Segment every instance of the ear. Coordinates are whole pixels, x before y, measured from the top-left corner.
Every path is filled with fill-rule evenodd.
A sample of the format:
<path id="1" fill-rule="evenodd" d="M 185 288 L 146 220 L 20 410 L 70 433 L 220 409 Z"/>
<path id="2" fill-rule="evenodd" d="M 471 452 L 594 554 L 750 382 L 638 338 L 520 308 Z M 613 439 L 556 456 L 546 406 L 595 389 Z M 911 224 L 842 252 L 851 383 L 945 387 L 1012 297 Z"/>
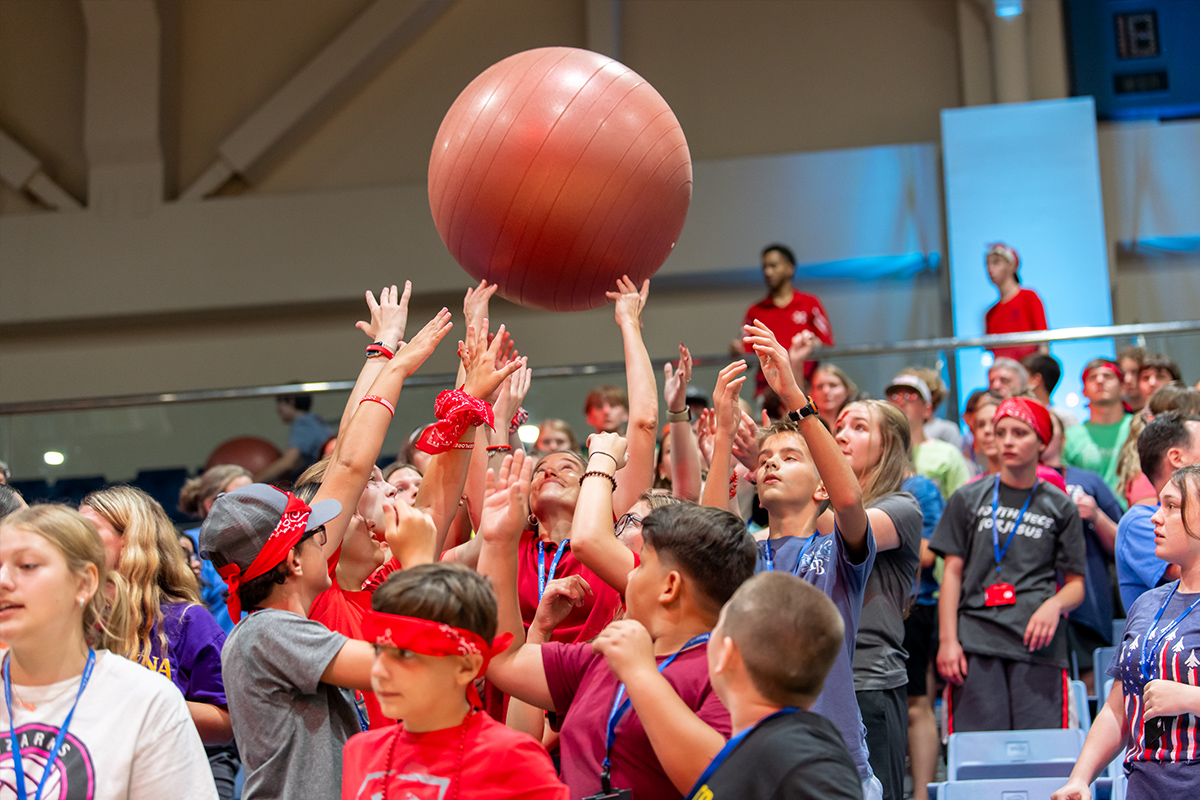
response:
<path id="1" fill-rule="evenodd" d="M 474 681 L 478 676 L 483 666 L 483 656 L 479 654 L 471 654 L 458 657 L 459 665 L 455 675 L 455 682 L 459 685 L 464 687 Z"/>
<path id="2" fill-rule="evenodd" d="M 724 674 L 732 665 L 737 650 L 736 645 L 730 636 L 723 636 L 715 647 L 716 653 L 715 661 L 712 665 L 711 671 L 715 674 Z"/>
<path id="3" fill-rule="evenodd" d="M 288 565 L 289 577 L 300 577 L 304 575 L 300 557 L 299 545 L 291 549 L 284 563 Z"/>
<path id="4" fill-rule="evenodd" d="M 658 602 L 662 605 L 667 606 L 677 601 L 681 595 L 683 579 L 681 573 L 677 570 L 670 570 L 665 576 L 663 580 L 658 598 Z"/>
<path id="5" fill-rule="evenodd" d="M 820 482 L 813 495 L 813 500 L 818 503 L 824 502 L 829 499 L 829 495 L 823 482 Z"/>
<path id="6" fill-rule="evenodd" d="M 76 595 L 76 603 L 81 606 L 86 604 L 98 590 L 98 571 L 95 564 L 88 562 L 78 577 L 78 583 Z M 82 599 L 83 603 L 78 602 Z"/>
<path id="7" fill-rule="evenodd" d="M 203 500 L 203 505 L 206 517 L 210 513 L 215 502 L 215 498 L 207 498 Z"/>
<path id="8" fill-rule="evenodd" d="M 1184 455 L 1182 449 L 1178 447 L 1170 447 L 1166 454 L 1166 459 L 1171 468 L 1172 472 L 1185 465 Z"/>

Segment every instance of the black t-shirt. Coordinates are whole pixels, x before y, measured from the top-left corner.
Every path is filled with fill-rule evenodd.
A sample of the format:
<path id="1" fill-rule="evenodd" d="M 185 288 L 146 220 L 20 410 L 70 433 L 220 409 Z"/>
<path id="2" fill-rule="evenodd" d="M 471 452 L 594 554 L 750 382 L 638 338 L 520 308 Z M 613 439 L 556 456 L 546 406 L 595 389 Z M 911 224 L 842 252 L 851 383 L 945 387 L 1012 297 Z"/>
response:
<path id="1" fill-rule="evenodd" d="M 862 800 L 862 787 L 858 772 L 838 728 L 826 718 L 808 711 L 801 710 L 770 719 L 753 729 L 734 749 L 709 779 L 694 795 L 697 800 L 786 800 L 810 798 L 814 800 Z"/>
<path id="2" fill-rule="evenodd" d="M 1024 632 L 1033 613 L 1057 591 L 1056 572 L 1086 574 L 1085 548 L 1081 522 L 1075 503 L 1060 489 L 1040 480 L 1019 527 L 997 571 L 992 532 L 992 499 L 997 477 L 985 477 L 959 489 L 951 498 L 929 544 L 940 555 L 961 556 L 964 561 L 958 620 L 958 639 L 965 652 L 1067 668 L 1066 624 L 1058 624 L 1053 642 L 1032 654 L 1023 643 Z M 1002 548 L 1030 491 L 1001 484 L 996 514 L 999 543 Z M 985 602 L 986 587 L 1003 582 L 1015 587 L 1015 604 L 988 607 Z"/>

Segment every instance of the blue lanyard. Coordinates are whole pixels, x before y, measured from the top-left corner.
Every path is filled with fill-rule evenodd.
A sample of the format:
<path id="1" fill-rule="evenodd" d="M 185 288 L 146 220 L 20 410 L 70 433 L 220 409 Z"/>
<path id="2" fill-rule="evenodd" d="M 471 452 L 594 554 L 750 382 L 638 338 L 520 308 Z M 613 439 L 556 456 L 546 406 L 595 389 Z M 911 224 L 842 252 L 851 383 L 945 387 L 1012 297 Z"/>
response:
<path id="1" fill-rule="evenodd" d="M 538 594 L 539 602 L 544 594 L 548 580 L 553 580 L 560 560 L 565 552 L 565 548 L 569 543 L 569 539 L 565 539 L 559 544 L 551 562 L 548 576 L 545 569 L 545 543 L 539 540 L 537 545 L 538 553 Z"/>
<path id="2" fill-rule="evenodd" d="M 1177 582 L 1155 616 L 1150 629 L 1144 638 L 1141 649 L 1139 666 L 1143 682 L 1147 682 L 1151 679 L 1149 667 L 1154 656 L 1164 640 L 1200 603 L 1200 597 L 1195 601 L 1178 617 L 1164 629 L 1160 633 L 1147 654 L 1147 647 L 1166 609 L 1178 588 L 1179 584 Z"/>
<path id="3" fill-rule="evenodd" d="M 997 572 L 1001 572 L 1001 562 L 1012 542 L 1035 493 L 1040 484 L 1040 480 L 1036 480 L 1007 537 L 1003 548 L 1000 547 L 999 542 L 997 524 L 997 517 L 999 502 L 1000 477 L 997 476 L 994 486 L 992 508 L 992 531 L 994 550 Z"/>
<path id="4" fill-rule="evenodd" d="M 622 682 L 618 688 L 610 714 L 607 727 L 606 751 L 601 778 L 602 788 L 605 793 L 611 793 L 610 774 L 611 762 L 610 758 L 612 748 L 615 742 L 615 731 L 619 722 L 631 706 L 631 700 L 625 698 L 625 686 Z M 690 639 L 678 650 L 658 665 L 658 670 L 660 674 L 684 651 L 698 644 L 706 642 L 710 639 L 712 633 L 703 633 Z"/>
<path id="5" fill-rule="evenodd" d="M 805 543 L 802 548 L 792 572 L 793 575 L 797 575 L 806 555 L 820 535 L 819 533 L 814 531 L 812 535 Z M 764 541 L 765 547 L 765 562 L 767 571 L 774 571 L 774 555 L 769 538 Z"/>
<path id="6" fill-rule="evenodd" d="M 90 678 L 96 660 L 95 651 L 89 648 L 89 654 L 74 703 L 61 726 L 46 760 L 42 775 L 36 789 L 35 800 L 40 800 L 54 768 L 54 764 L 65 739 L 80 697 Z M 12 709 L 12 686 L 10 676 L 11 655 L 4 663 L 3 674 L 5 702 L 10 721 L 11 748 L 18 800 L 26 800 L 27 792 L 20 745 L 16 737 L 14 717 Z"/>
<path id="7" fill-rule="evenodd" d="M 769 715 L 753 725 L 732 736 L 713 760 L 704 771 L 691 790 L 686 796 L 687 800 L 692 800 L 729 755 L 746 736 L 758 727 L 775 718 L 783 715 L 800 711 L 795 707 L 785 707 Z"/>

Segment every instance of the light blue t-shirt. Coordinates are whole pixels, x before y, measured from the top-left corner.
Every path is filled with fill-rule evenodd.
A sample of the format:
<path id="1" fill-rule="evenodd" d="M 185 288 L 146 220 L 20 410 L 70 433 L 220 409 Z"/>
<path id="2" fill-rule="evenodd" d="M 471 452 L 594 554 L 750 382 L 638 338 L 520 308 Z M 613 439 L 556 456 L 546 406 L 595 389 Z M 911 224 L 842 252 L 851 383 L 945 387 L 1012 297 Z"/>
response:
<path id="1" fill-rule="evenodd" d="M 871 777 L 865 734 L 854 686 L 852 666 L 856 640 L 867 581 L 876 559 L 875 538 L 868 525 L 866 537 L 867 553 L 862 562 L 853 564 L 836 527 L 832 534 L 815 534 L 809 538 L 785 537 L 769 540 L 775 570 L 789 572 L 812 584 L 829 596 L 843 617 L 845 628 L 844 642 L 826 679 L 823 690 L 810 710 L 831 720 L 842 733 L 862 781 Z M 766 541 L 758 542 L 757 572 L 766 571 Z"/>
<path id="2" fill-rule="evenodd" d="M 1133 604 L 1141 595 L 1157 586 L 1164 577 L 1168 564 L 1155 555 L 1154 526 L 1150 519 L 1159 506 L 1134 505 L 1122 516 L 1118 526 L 1115 547 L 1115 557 L 1122 603 L 1127 610 L 1132 608 Z"/>

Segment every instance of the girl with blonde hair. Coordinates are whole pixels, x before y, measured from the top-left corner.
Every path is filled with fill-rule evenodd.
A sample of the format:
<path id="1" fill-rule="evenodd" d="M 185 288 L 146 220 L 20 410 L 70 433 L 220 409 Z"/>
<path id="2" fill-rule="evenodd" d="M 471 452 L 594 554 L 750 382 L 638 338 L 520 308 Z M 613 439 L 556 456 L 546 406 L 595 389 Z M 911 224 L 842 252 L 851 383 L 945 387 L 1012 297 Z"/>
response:
<path id="1" fill-rule="evenodd" d="M 208 745 L 226 745 L 232 738 L 232 728 L 226 706 L 220 659 L 225 634 L 200 602 L 196 578 L 177 539 L 175 528 L 160 505 L 142 490 L 131 486 L 113 486 L 88 494 L 80 504 L 80 514 L 93 523 L 105 545 L 107 568 L 117 571 L 127 584 L 131 602 L 132 630 L 122 643 L 122 653 L 132 660 L 171 679 L 184 696 L 201 739 Z"/>
<path id="2" fill-rule="evenodd" d="M 217 796 L 196 728 L 190 724 L 184 699 L 165 677 L 150 674 L 118 655 L 130 637 L 130 604 L 122 578 L 108 568 L 105 547 L 95 527 L 82 515 L 64 506 L 42 505 L 16 512 L 0 522 L 0 639 L 8 644 L 3 654 L 4 703 L 0 708 L 0 736 L 8 738 L 2 770 L 17 780 L 16 796 L 60 796 L 81 779 L 92 786 L 90 797 L 142 800 L 172 796 L 187 786 L 187 796 L 208 800 Z"/>

